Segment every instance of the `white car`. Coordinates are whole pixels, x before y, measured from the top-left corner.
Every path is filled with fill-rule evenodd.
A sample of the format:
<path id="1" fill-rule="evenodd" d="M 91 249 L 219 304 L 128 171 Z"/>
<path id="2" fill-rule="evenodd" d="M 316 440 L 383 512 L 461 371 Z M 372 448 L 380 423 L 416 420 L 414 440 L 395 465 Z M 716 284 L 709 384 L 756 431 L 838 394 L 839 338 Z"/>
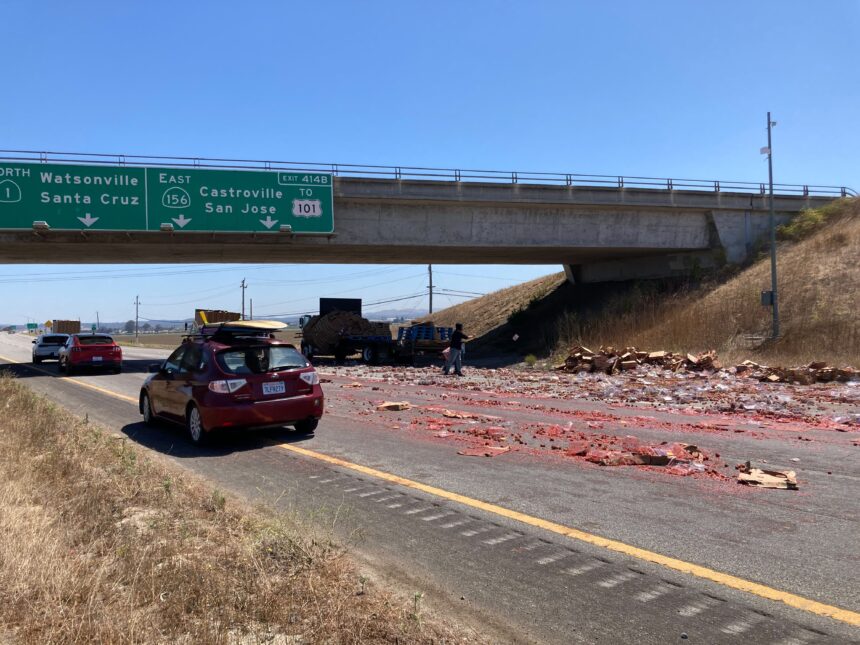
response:
<path id="1" fill-rule="evenodd" d="M 36 364 L 40 363 L 44 360 L 55 359 L 59 359 L 59 350 L 68 341 L 68 334 L 46 334 L 39 337 L 33 341 L 32 362 Z"/>

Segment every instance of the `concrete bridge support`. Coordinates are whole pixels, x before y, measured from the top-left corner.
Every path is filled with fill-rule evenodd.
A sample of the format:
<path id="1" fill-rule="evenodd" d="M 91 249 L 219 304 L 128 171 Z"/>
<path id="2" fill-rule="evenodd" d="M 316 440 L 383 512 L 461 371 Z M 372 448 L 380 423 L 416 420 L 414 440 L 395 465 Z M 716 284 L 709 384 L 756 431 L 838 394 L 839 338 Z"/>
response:
<path id="1" fill-rule="evenodd" d="M 724 264 L 740 264 L 751 258 L 761 240 L 765 239 L 769 233 L 769 213 L 758 210 L 714 210 L 706 212 L 709 241 L 707 250 L 677 253 L 665 253 L 590 262 L 576 265 L 564 265 L 566 276 L 573 283 L 588 283 L 669 277 L 678 277 L 694 274 L 698 271 L 714 269 Z M 781 213 L 776 216 L 777 226 L 790 221 L 794 214 Z"/>

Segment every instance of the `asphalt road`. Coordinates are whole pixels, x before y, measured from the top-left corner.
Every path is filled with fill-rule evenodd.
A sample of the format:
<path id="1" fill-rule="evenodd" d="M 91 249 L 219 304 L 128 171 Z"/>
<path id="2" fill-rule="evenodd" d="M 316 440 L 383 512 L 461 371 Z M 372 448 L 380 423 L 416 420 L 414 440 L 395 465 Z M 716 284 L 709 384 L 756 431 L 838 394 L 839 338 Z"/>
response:
<path id="1" fill-rule="evenodd" d="M 33 389 L 204 476 L 216 486 L 260 503 L 312 513 L 377 567 L 425 593 L 432 605 L 479 616 L 501 639 L 555 643 L 660 643 L 675 640 L 704 643 L 742 642 L 796 644 L 860 640 L 860 627 L 737 589 L 738 585 L 709 580 L 598 545 L 604 538 L 697 565 L 787 594 L 856 612 L 860 611 L 860 500 L 860 448 L 852 447 L 850 438 L 811 429 L 812 442 L 740 436 L 684 436 L 685 441 L 706 444 L 730 462 L 757 458 L 796 467 L 804 485 L 800 491 L 737 491 L 724 485 L 627 468 L 586 467 L 526 454 L 508 454 L 493 459 L 462 457 L 446 441 L 431 441 L 404 430 L 407 414 L 375 412 L 374 401 L 407 399 L 416 404 L 438 404 L 451 390 L 373 381 L 352 388 L 352 380 L 335 376 L 324 385 L 329 409 L 314 437 L 298 439 L 288 431 L 225 436 L 200 450 L 191 445 L 180 428 L 143 426 L 135 402 L 148 365 L 168 355 L 166 351 L 125 348 L 125 371 L 120 375 L 58 376 L 53 362 L 33 368 L 18 364 L 9 368 Z M 556 401 L 551 411 L 497 409 L 492 414 L 523 421 L 600 407 L 592 401 Z M 446 492 L 442 495 L 289 450 L 296 447 L 388 473 Z M 29 362 L 30 340 L 21 334 L 0 336 L 0 358 Z M 476 393 L 461 397 L 456 409 L 485 411 L 486 395 Z M 541 526 L 543 520 L 582 531 L 595 539 L 572 539 Z M 456 494 L 494 505 L 485 509 L 457 501 Z M 115 396 L 79 384 L 84 383 L 112 392 Z"/>

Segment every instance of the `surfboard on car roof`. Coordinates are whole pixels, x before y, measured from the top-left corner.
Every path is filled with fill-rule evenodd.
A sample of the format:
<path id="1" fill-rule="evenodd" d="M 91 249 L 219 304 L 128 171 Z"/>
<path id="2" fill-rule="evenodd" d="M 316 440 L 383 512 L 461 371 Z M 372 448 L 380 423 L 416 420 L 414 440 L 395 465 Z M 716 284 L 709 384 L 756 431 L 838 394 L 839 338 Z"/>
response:
<path id="1" fill-rule="evenodd" d="M 220 328 L 225 331 L 230 329 L 245 330 L 255 330 L 276 331 L 284 329 L 289 325 L 280 321 L 268 320 L 237 320 L 239 321 L 222 322 L 207 326 L 215 326 Z"/>

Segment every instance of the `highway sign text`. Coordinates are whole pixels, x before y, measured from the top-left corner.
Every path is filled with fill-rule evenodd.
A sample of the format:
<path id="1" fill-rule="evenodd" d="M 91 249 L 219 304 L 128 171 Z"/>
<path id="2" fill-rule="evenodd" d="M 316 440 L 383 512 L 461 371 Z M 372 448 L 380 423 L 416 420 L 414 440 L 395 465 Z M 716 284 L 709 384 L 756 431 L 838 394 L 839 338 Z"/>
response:
<path id="1" fill-rule="evenodd" d="M 285 226 L 294 233 L 333 233 L 333 176 L 324 173 L 147 167 L 105 166 L 0 162 L 0 229 L 30 229 L 35 221 L 44 221 L 51 229 L 72 230 L 156 231 L 168 224 L 176 231 L 247 232 L 279 231 Z"/>

